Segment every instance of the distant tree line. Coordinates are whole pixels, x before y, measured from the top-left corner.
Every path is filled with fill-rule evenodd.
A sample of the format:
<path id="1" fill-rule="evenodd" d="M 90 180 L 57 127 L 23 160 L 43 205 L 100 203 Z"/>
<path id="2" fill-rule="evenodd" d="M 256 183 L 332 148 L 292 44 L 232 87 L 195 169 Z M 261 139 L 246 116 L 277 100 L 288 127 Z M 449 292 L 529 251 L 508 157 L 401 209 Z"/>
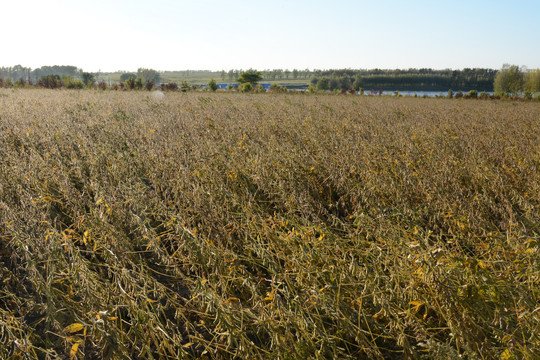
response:
<path id="1" fill-rule="evenodd" d="M 76 67 L 64 65 L 44 66 L 34 69 L 18 65 L 11 67 L 0 67 L 0 87 L 22 87 L 34 85 L 47 88 L 59 88 L 80 89 L 86 87 L 108 88 L 133 90 L 144 89 L 150 90 L 156 86 L 166 90 L 180 90 L 184 91 L 200 86 L 185 80 L 178 82 L 168 81 L 167 77 L 180 74 L 189 78 L 200 79 L 213 74 L 225 81 L 237 82 L 243 85 L 242 89 L 256 89 L 258 81 L 300 80 L 304 79 L 310 82 L 309 91 L 321 90 L 360 91 L 366 90 L 425 91 L 448 91 L 453 94 L 453 90 L 474 91 L 467 96 L 473 97 L 480 91 L 480 97 L 486 97 L 485 92 L 494 91 L 499 97 L 510 95 L 531 98 L 540 92 L 540 69 L 529 70 L 525 67 L 506 64 L 499 70 L 478 68 L 458 70 L 409 69 L 405 70 L 398 69 L 394 70 L 375 69 L 297 70 L 277 69 L 257 71 L 252 69 L 248 70 L 232 69 L 228 71 L 191 70 L 159 72 L 152 69 L 140 68 L 135 72 L 117 72 L 120 76 L 120 82 L 108 83 L 98 79 L 99 74 L 90 73 Z M 217 83 L 212 76 L 209 88 L 216 89 Z M 455 96 L 459 98 L 459 91 Z"/>
<path id="2" fill-rule="evenodd" d="M 206 70 L 193 70 L 171 71 L 165 71 L 161 73 L 163 78 L 166 79 L 172 77 L 179 77 L 186 80 L 217 79 L 223 82 L 236 82 L 241 74 L 250 70 L 238 69 L 231 69 L 227 71 L 225 70 L 216 71 Z M 303 69 L 266 69 L 261 71 L 262 81 L 275 81 L 298 80 L 305 80 L 307 83 L 311 78 L 315 70 Z"/>
<path id="3" fill-rule="evenodd" d="M 39 68 L 33 69 L 19 65 L 17 65 L 10 67 L 0 67 L 0 77 L 6 80 L 10 80 L 14 82 L 21 80 L 32 83 L 37 82 L 40 77 L 51 75 L 63 76 L 64 75 L 71 76 L 76 79 L 82 79 L 83 70 L 73 66 L 65 65 L 43 66 Z"/>
<path id="4" fill-rule="evenodd" d="M 364 70 L 355 70 L 351 69 L 316 71 L 310 81 L 311 85 L 320 90 L 345 90 L 376 89 L 410 91 L 445 91 L 453 89 L 492 91 L 495 77 L 497 70 L 476 68 L 471 70 L 467 68 L 462 70 L 435 70 L 431 69 L 385 70 L 380 69 Z"/>

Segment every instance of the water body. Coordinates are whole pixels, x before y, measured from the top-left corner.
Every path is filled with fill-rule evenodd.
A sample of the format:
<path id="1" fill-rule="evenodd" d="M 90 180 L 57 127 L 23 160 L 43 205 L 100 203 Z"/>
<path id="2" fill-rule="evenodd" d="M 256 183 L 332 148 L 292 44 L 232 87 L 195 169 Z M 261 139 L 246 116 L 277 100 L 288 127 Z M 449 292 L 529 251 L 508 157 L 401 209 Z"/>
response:
<path id="1" fill-rule="evenodd" d="M 448 91 L 443 92 L 439 91 L 399 91 L 399 94 L 403 96 L 412 96 L 416 95 L 419 97 L 427 96 L 430 97 L 442 96 L 446 97 L 448 95 Z M 395 95 L 395 91 L 382 91 L 383 95 Z M 487 91 L 485 92 L 489 95 L 493 95 L 495 93 Z M 455 97 L 456 93 L 460 90 L 452 90 Z M 462 92 L 465 96 L 468 92 L 468 90 L 466 91 L 462 90 Z M 365 95 L 370 95 L 371 93 L 365 91 Z M 482 93 L 478 90 L 478 94 Z M 378 95 L 378 92 L 375 93 Z"/>

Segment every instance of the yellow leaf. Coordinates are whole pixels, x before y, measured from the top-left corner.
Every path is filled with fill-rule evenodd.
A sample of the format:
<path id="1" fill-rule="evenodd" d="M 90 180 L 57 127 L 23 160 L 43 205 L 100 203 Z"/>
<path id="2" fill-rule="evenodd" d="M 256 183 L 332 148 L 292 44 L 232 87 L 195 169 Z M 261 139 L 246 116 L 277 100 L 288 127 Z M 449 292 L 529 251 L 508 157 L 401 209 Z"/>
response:
<path id="1" fill-rule="evenodd" d="M 263 299 L 263 301 L 273 301 L 274 299 L 274 295 L 273 293 Z"/>
<path id="2" fill-rule="evenodd" d="M 183 348 L 188 348 L 192 346 L 194 344 L 191 342 L 185 344 L 184 343 Z"/>
<path id="3" fill-rule="evenodd" d="M 81 340 L 77 340 L 72 346 L 70 352 L 70 359 L 73 359 L 75 357 L 78 350 L 78 348 L 81 342 Z"/>
<path id="4" fill-rule="evenodd" d="M 156 303 L 157 301 L 158 300 L 153 300 L 149 298 L 146 298 L 146 301 L 150 303 Z"/>
<path id="5" fill-rule="evenodd" d="M 111 321 L 117 320 L 117 317 L 109 317 L 108 320 Z"/>
<path id="6" fill-rule="evenodd" d="M 227 303 L 235 302 L 239 301 L 239 299 L 235 297 L 231 297 L 224 302 Z"/>
<path id="7" fill-rule="evenodd" d="M 505 349 L 501 355 L 500 358 L 502 360 L 515 360 L 516 358 L 510 351 L 509 349 Z"/>
<path id="8" fill-rule="evenodd" d="M 418 230 L 416 226 L 415 225 L 413 232 L 414 235 L 417 235 L 418 234 Z"/>
<path id="9" fill-rule="evenodd" d="M 419 311 L 422 307 L 423 303 L 419 301 L 413 301 L 409 302 L 409 305 L 411 305 L 414 307 L 410 310 L 415 313 L 419 312 Z"/>
<path id="10" fill-rule="evenodd" d="M 72 324 L 67 326 L 64 330 L 66 332 L 70 333 L 74 333 L 80 331 L 84 329 L 84 325 L 80 323 L 74 323 Z"/>

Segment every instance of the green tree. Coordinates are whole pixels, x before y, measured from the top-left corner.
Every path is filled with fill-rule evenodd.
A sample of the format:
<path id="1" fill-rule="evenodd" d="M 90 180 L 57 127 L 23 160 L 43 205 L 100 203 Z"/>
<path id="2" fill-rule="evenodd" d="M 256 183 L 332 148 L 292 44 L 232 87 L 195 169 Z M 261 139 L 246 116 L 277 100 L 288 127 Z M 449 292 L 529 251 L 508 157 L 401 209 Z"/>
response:
<path id="1" fill-rule="evenodd" d="M 350 90 L 352 87 L 351 81 L 349 76 L 345 75 L 343 75 L 339 80 L 341 89 L 348 90 Z"/>
<path id="2" fill-rule="evenodd" d="M 353 85 L 352 86 L 354 90 L 359 91 L 359 90 L 363 85 L 362 76 L 359 74 L 357 74 L 354 79 Z"/>
<path id="3" fill-rule="evenodd" d="M 261 72 L 251 69 L 241 73 L 237 80 L 240 84 L 248 83 L 252 85 L 252 87 L 256 85 L 261 79 L 262 81 L 262 76 Z"/>
<path id="4" fill-rule="evenodd" d="M 81 74 L 82 82 L 83 82 L 85 86 L 90 86 L 94 84 L 95 82 L 95 78 L 93 74 L 92 73 L 84 72 Z"/>
<path id="5" fill-rule="evenodd" d="M 531 92 L 531 93 L 540 92 L 540 69 L 529 70 L 525 75 L 525 90 Z"/>
<path id="6" fill-rule="evenodd" d="M 81 80 L 76 80 L 70 75 L 62 75 L 61 79 L 62 79 L 63 86 L 68 89 L 81 89 L 85 86 Z"/>
<path id="7" fill-rule="evenodd" d="M 156 70 L 143 68 L 139 68 L 137 71 L 137 78 L 141 78 L 144 84 L 145 83 L 151 82 L 155 84 L 159 83 L 161 78 L 160 74 Z"/>
<path id="8" fill-rule="evenodd" d="M 53 74 L 55 75 L 49 75 L 41 76 L 38 80 L 37 85 L 38 83 L 38 86 L 47 88 L 52 89 L 61 87 L 62 85 L 61 79 L 59 75 Z"/>
<path id="9" fill-rule="evenodd" d="M 124 82 L 125 83 L 130 78 L 134 80 L 137 78 L 137 74 L 133 73 L 122 73 L 120 77 L 120 81 Z"/>
<path id="10" fill-rule="evenodd" d="M 214 92 L 218 89 L 218 86 L 215 80 L 213 78 L 209 81 L 208 85 L 209 89 Z"/>
<path id="11" fill-rule="evenodd" d="M 504 64 L 502 69 L 496 74 L 494 82 L 494 88 L 495 92 L 500 93 L 509 93 L 516 96 L 523 90 L 524 80 L 523 72 L 521 70 L 517 65 Z"/>
<path id="12" fill-rule="evenodd" d="M 331 76 L 328 82 L 329 91 L 330 90 L 334 90 L 340 88 L 340 82 L 336 75 L 332 75 L 334 76 Z"/>
<path id="13" fill-rule="evenodd" d="M 322 90 L 324 91 L 329 89 L 329 79 L 326 77 L 322 77 L 324 78 L 319 79 L 317 83 L 316 84 L 318 90 Z"/>
<path id="14" fill-rule="evenodd" d="M 288 80 L 291 73 L 291 71 L 287 69 L 285 69 L 284 72 L 283 72 L 287 80 Z"/>

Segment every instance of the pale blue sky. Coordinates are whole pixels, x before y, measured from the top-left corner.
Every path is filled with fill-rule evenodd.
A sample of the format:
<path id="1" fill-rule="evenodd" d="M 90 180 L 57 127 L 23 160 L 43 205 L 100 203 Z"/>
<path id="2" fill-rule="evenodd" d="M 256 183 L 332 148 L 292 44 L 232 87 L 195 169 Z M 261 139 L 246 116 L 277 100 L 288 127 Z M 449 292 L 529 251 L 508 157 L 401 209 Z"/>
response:
<path id="1" fill-rule="evenodd" d="M 34 68 L 44 65 L 75 65 L 87 71 L 135 70 L 139 67 L 148 67 L 160 70 L 276 68 L 320 69 L 337 68 L 451 68 L 480 67 L 499 68 L 505 63 L 524 65 L 530 68 L 540 68 L 540 47 L 537 40 L 540 35 L 540 1 L 459 0 L 439 1 L 416 0 L 402 1 L 294 0 L 252 1 L 182 0 L 17 0 L 2 4 L 0 55 L 0 66 L 21 65 Z"/>

